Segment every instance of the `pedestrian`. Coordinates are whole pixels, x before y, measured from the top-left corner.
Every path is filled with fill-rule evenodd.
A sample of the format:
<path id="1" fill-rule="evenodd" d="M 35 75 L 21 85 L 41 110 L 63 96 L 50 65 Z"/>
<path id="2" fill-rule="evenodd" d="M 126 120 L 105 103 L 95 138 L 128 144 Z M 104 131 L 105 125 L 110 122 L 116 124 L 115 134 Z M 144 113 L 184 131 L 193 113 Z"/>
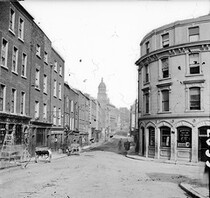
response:
<path id="1" fill-rule="evenodd" d="M 126 142 L 124 142 L 125 153 L 125 157 L 130 149 L 130 141 L 129 143 L 128 138 Z"/>
<path id="2" fill-rule="evenodd" d="M 122 146 L 122 138 L 121 138 L 118 143 L 118 151 L 121 152 Z"/>

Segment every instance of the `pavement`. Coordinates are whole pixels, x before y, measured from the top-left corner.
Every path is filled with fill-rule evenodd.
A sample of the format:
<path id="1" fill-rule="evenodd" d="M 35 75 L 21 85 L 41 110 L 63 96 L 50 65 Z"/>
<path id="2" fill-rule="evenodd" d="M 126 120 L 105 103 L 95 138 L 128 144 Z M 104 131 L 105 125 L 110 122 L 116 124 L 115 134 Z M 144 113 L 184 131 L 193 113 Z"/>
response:
<path id="1" fill-rule="evenodd" d="M 194 198 L 209 198 L 210 196 L 210 187 L 208 183 L 206 186 L 207 187 L 202 187 L 199 185 L 194 184 L 180 183 L 179 185 L 181 189 L 188 193 L 190 195 Z M 177 164 L 178 165 L 180 164 L 190 166 L 197 166 L 202 164 L 200 163 L 185 162 L 180 161 L 180 162 L 160 159 L 148 158 L 142 156 L 130 154 L 127 154 L 126 157 L 131 159 L 145 161 L 151 161 L 159 163 Z"/>

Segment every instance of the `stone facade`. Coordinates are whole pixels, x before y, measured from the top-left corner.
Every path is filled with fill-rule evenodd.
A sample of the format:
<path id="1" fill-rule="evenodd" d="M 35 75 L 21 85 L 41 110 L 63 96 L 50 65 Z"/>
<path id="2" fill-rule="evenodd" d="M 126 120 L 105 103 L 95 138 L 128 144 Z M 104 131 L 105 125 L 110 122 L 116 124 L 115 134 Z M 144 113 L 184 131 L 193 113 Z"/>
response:
<path id="1" fill-rule="evenodd" d="M 210 63 L 209 59 L 210 53 L 210 15 L 202 17 L 180 21 L 170 24 L 164 26 L 154 30 L 145 36 L 141 42 L 141 58 L 135 62 L 138 67 L 138 88 L 139 114 L 138 118 L 139 132 L 139 154 L 148 157 L 168 159 L 176 161 L 184 160 L 194 162 L 205 161 L 205 151 L 207 147 L 205 141 L 207 137 L 207 131 L 210 127 L 209 111 L 210 109 L 210 79 L 209 75 L 210 71 Z"/>

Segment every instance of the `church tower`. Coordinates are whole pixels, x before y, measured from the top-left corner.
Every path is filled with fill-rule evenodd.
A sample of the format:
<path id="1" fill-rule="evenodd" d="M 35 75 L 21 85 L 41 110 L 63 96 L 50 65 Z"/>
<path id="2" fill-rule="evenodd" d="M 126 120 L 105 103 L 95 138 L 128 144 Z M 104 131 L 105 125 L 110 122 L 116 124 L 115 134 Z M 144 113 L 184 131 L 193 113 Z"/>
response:
<path id="1" fill-rule="evenodd" d="M 106 90 L 106 86 L 104 82 L 103 83 L 103 78 L 102 78 L 100 83 L 98 87 L 98 94 L 97 98 L 99 102 L 102 106 L 107 106 L 105 105 L 109 104 L 109 100 L 107 96 Z"/>

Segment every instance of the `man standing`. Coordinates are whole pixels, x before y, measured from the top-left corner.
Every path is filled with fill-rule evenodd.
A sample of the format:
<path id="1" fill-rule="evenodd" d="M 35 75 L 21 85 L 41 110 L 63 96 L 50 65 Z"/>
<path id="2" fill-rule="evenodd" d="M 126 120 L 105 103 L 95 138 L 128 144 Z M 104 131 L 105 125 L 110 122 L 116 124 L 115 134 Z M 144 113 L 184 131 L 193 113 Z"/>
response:
<path id="1" fill-rule="evenodd" d="M 121 138 L 118 143 L 118 151 L 121 152 L 122 146 L 122 138 Z"/>
<path id="2" fill-rule="evenodd" d="M 128 138 L 126 142 L 124 142 L 125 153 L 125 157 L 126 156 L 130 148 L 130 142 L 128 140 Z"/>

